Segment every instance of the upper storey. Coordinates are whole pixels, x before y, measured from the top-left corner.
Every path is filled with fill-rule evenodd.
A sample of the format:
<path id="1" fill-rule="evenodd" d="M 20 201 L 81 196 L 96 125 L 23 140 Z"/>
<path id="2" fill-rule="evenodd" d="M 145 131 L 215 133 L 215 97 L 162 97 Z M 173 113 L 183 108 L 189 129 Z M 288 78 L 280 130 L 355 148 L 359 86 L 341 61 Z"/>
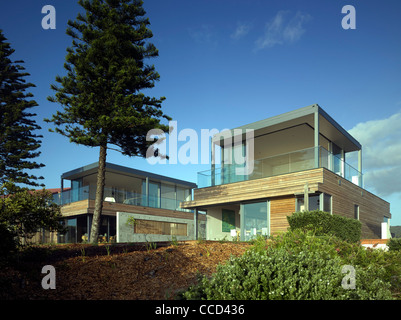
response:
<path id="1" fill-rule="evenodd" d="M 354 138 L 318 105 L 316 104 L 262 120 L 217 134 L 212 139 L 212 169 L 198 173 L 198 187 L 205 187 L 241 181 L 250 180 L 323 167 L 328 169 L 362 187 L 362 148 L 360 143 Z M 346 162 L 346 154 L 358 152 L 357 163 L 354 168 Z M 221 160 L 219 165 L 214 164 L 219 152 Z"/>

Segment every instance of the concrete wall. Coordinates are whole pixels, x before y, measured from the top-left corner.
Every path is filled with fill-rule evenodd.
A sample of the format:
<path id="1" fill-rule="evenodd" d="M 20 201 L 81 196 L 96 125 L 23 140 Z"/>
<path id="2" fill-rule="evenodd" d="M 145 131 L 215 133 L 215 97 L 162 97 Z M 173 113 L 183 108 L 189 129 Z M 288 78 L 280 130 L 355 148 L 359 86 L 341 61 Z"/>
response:
<path id="1" fill-rule="evenodd" d="M 194 221 L 189 219 L 166 217 L 150 215 L 143 214 L 139 214 L 123 212 L 117 212 L 117 219 L 116 223 L 117 231 L 117 242 L 152 242 L 167 241 L 171 241 L 173 237 L 178 241 L 190 240 L 194 240 Z M 145 220 L 159 221 L 177 223 L 183 223 L 187 224 L 187 236 L 176 236 L 156 234 L 135 234 L 132 226 L 127 225 L 127 219 L 132 216 L 134 219 Z"/>
<path id="2" fill-rule="evenodd" d="M 240 232 L 240 217 L 239 213 L 240 207 L 239 205 L 229 205 L 225 206 L 220 206 L 207 209 L 207 223 L 206 236 L 206 240 L 221 240 L 225 238 L 227 240 L 233 240 L 233 238 L 229 232 L 222 232 L 222 209 L 234 210 L 235 214 L 235 226 L 237 231 Z"/>

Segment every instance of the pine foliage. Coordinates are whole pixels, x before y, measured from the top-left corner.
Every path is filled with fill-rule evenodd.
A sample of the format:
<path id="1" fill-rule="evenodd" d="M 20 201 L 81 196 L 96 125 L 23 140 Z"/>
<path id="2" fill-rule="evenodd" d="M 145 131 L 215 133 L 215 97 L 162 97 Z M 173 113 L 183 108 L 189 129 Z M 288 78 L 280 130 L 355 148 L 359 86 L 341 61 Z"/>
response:
<path id="1" fill-rule="evenodd" d="M 37 179 L 44 179 L 31 174 L 25 170 L 38 169 L 45 166 L 32 160 L 40 155 L 39 149 L 41 145 L 41 140 L 38 140 L 43 136 L 33 133 L 41 128 L 33 118 L 37 115 L 29 110 L 38 105 L 35 100 L 31 99 L 34 95 L 26 90 L 36 85 L 26 82 L 25 78 L 29 76 L 22 64 L 23 60 L 12 61 L 11 56 L 14 52 L 3 33 L 0 29 L 0 185 L 11 180 L 17 183 L 21 183 L 33 186 L 39 186 Z"/>
<path id="2" fill-rule="evenodd" d="M 154 66 L 145 64 L 144 59 L 158 56 L 158 51 L 154 45 L 145 41 L 152 37 L 152 32 L 146 27 L 150 24 L 148 19 L 143 17 L 145 13 L 141 1 L 123 0 L 80 0 L 79 4 L 86 10 L 86 15 L 78 14 L 76 20 L 68 22 L 67 34 L 73 38 L 72 47 L 68 48 L 65 66 L 68 75 L 55 77 L 60 86 L 52 85 L 52 89 L 56 91 L 55 97 L 49 97 L 49 101 L 58 102 L 63 106 L 63 111 L 58 111 L 50 121 L 54 122 L 57 132 L 69 138 L 71 142 L 93 147 L 110 144 L 118 146 L 123 154 L 131 156 L 145 156 L 149 144 L 146 140 L 146 133 L 153 128 L 169 129 L 159 123 L 162 118 L 171 119 L 161 111 L 161 104 L 165 97 L 157 98 L 146 96 L 142 91 L 153 87 L 159 76 Z"/>

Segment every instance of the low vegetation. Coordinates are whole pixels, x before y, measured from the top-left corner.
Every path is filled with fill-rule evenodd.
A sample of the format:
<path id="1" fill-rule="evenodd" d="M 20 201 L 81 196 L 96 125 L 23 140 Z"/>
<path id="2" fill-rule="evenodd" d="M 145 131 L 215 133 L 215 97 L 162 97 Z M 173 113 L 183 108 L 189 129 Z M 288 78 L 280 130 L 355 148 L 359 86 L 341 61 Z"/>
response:
<path id="1" fill-rule="evenodd" d="M 373 299 L 381 300 L 400 299 L 401 285 L 401 251 L 394 250 L 386 251 L 378 249 L 366 249 L 358 243 L 350 243 L 332 235 L 318 236 L 313 232 L 296 229 L 267 240 L 261 237 L 257 239 L 252 247 L 242 256 L 230 259 L 226 264 L 218 266 L 216 273 L 211 277 L 204 276 L 199 279 L 198 284 L 191 287 L 179 296 L 184 299 L 239 299 L 243 300 L 252 299 L 275 300 L 279 299 L 328 300 L 369 300 Z"/>
<path id="2" fill-rule="evenodd" d="M 174 239 L 169 243 L 123 244 L 80 244 L 19 247 L 0 257 L 0 299 L 189 299 L 231 299 L 274 300 L 281 299 L 324 300 L 382 300 L 401 299 L 401 239 L 391 239 L 388 243 L 388 250 L 364 248 L 356 238 L 358 226 L 348 220 L 333 220 L 325 213 L 316 213 L 323 218 L 316 220 L 309 212 L 292 217 L 288 231 L 268 238 L 262 236 L 250 242 L 232 241 L 196 241 L 180 242 Z M 53 265 L 57 273 L 57 288 L 53 290 L 44 290 L 41 285 L 42 275 L 41 268 L 48 264 Z M 354 234 L 355 238 L 346 237 L 339 229 L 340 224 Z M 12 245 L 12 237 L 4 237 L 4 247 L 9 241 Z M 0 229 L 0 234 L 6 234 L 6 229 Z"/>
<path id="3" fill-rule="evenodd" d="M 317 236 L 328 235 L 330 234 L 335 236 L 342 240 L 355 243 L 360 241 L 361 237 L 361 222 L 358 220 L 352 219 L 338 215 L 333 215 L 329 213 L 317 210 L 313 211 L 296 212 L 287 217 L 288 222 L 291 230 L 301 229 L 302 230 L 312 230 Z"/>

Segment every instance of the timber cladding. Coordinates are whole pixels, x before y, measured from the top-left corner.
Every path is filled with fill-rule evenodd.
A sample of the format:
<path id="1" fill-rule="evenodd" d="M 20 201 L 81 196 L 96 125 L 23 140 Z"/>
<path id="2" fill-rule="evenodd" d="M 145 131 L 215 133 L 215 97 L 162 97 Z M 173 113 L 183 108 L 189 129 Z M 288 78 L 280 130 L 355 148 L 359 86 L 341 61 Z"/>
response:
<path id="1" fill-rule="evenodd" d="M 135 233 L 148 234 L 172 235 L 179 236 L 187 236 L 187 223 L 177 223 L 165 221 L 160 221 L 146 220 L 136 219 L 135 222 L 134 231 Z"/>
<path id="2" fill-rule="evenodd" d="M 270 230 L 272 234 L 282 231 L 286 231 L 288 227 L 287 216 L 292 214 L 296 209 L 295 195 L 303 195 L 306 182 L 309 186 L 309 194 L 322 192 L 332 196 L 332 213 L 354 219 L 355 206 L 358 206 L 359 218 L 362 224 L 362 238 L 381 238 L 381 225 L 384 217 L 391 218 L 389 203 L 329 170 L 325 168 L 319 168 L 300 172 L 265 178 L 233 183 L 194 190 L 194 200 L 182 203 L 182 208 L 204 208 L 227 204 L 238 204 L 244 201 L 266 199 L 270 199 Z"/>
<path id="3" fill-rule="evenodd" d="M 103 202 L 102 215 L 115 216 L 117 212 L 125 212 L 141 214 L 146 214 L 156 216 L 176 218 L 186 219 L 193 220 L 195 215 L 191 212 L 188 212 L 156 208 L 139 206 L 127 204 L 123 204 L 115 202 Z M 64 205 L 61 208 L 61 212 L 63 216 L 70 216 L 82 214 L 93 214 L 95 205 L 95 200 L 83 200 Z M 198 220 L 206 220 L 203 214 L 198 214 Z"/>
<path id="4" fill-rule="evenodd" d="M 83 200 L 79 201 L 73 202 L 61 206 L 61 214 L 64 216 L 68 216 L 75 215 L 84 214 L 88 213 L 89 200 Z"/>
<path id="5" fill-rule="evenodd" d="M 355 218 L 354 215 L 355 205 L 359 206 L 359 219 L 362 224 L 362 238 L 368 238 L 372 239 L 381 237 L 381 225 L 384 217 L 391 218 L 390 209 L 390 204 L 382 199 L 350 182 L 345 179 L 326 169 L 323 172 L 324 181 L 319 187 L 319 191 L 332 195 L 332 213 L 351 218 Z"/>
<path id="6" fill-rule="evenodd" d="M 287 219 L 287 215 L 288 216 L 295 212 L 295 196 L 284 196 L 286 197 L 270 198 L 270 233 L 274 235 L 279 232 L 285 232 L 289 226 Z"/>
<path id="7" fill-rule="evenodd" d="M 189 208 L 220 204 L 233 203 L 243 201 L 292 195 L 299 193 L 303 193 L 305 184 L 308 183 L 310 192 L 316 191 L 319 184 L 323 183 L 323 168 L 316 169 L 258 179 L 232 183 L 228 184 L 211 187 L 196 189 L 194 191 L 194 200 L 182 203 L 181 208 Z"/>

